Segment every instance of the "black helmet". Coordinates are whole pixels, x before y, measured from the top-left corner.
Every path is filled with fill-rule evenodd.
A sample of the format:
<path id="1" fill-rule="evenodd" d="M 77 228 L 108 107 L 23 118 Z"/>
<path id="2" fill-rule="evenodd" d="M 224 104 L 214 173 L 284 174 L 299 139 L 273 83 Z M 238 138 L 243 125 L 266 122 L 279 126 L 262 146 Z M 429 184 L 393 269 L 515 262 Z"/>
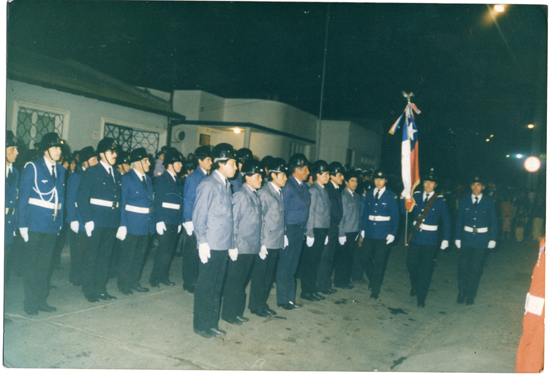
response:
<path id="1" fill-rule="evenodd" d="M 114 138 L 106 137 L 101 140 L 98 144 L 97 149 L 97 154 L 104 153 L 109 150 L 117 152 L 119 151 L 118 146 Z"/>
<path id="2" fill-rule="evenodd" d="M 383 179 L 387 179 L 387 174 L 383 171 L 380 169 L 376 171 L 373 176 L 373 179 L 381 178 Z"/>
<path id="3" fill-rule="evenodd" d="M 195 170 L 197 166 L 197 162 L 194 160 L 186 160 L 183 164 L 183 169 L 186 173 L 189 170 Z"/>
<path id="4" fill-rule="evenodd" d="M 437 176 L 433 167 L 423 176 L 423 180 L 426 181 L 432 181 L 437 183 Z"/>
<path id="5" fill-rule="evenodd" d="M 45 134 L 42 138 L 40 145 L 41 150 L 44 151 L 48 150 L 51 147 L 61 147 L 65 142 L 60 138 L 58 134 L 54 132 L 50 132 L 50 133 Z"/>
<path id="6" fill-rule="evenodd" d="M 351 169 L 353 170 L 349 170 L 344 173 L 344 179 L 345 181 L 349 181 L 350 179 L 355 177 L 356 178 L 359 180 L 359 173 L 358 171 Z"/>
<path id="7" fill-rule="evenodd" d="M 215 162 L 222 161 L 226 161 L 230 159 L 232 159 L 236 160 L 236 154 L 235 150 L 232 145 L 231 145 L 227 143 L 220 143 L 213 148 L 212 153 L 213 161 Z"/>
<path id="8" fill-rule="evenodd" d="M 325 172 L 329 172 L 329 166 L 327 162 L 323 160 L 319 160 L 315 162 L 314 161 L 312 168 L 312 175 L 314 176 L 317 174 L 321 174 Z"/>
<path id="9" fill-rule="evenodd" d="M 345 174 L 345 170 L 341 163 L 336 161 L 331 163 L 330 163 L 328 167 L 329 173 L 330 175 L 335 176 L 339 173 Z"/>
<path id="10" fill-rule="evenodd" d="M 164 167 L 166 168 L 167 166 L 176 162 L 180 162 L 183 164 L 184 161 L 183 156 L 178 150 L 172 147 L 166 152 L 163 163 Z"/>
<path id="11" fill-rule="evenodd" d="M 250 149 L 246 148 L 242 148 L 238 150 L 236 154 L 237 158 L 237 161 L 244 164 L 247 160 L 251 160 L 253 157 L 252 151 Z"/>
<path id="12" fill-rule="evenodd" d="M 165 156 L 168 151 L 169 147 L 167 146 L 162 146 L 160 151 L 158 152 L 157 153 L 156 157 L 159 158 L 159 156 L 163 154 L 164 154 Z"/>
<path id="13" fill-rule="evenodd" d="M 255 174 L 262 174 L 262 169 L 260 163 L 256 160 L 252 159 L 250 160 L 246 160 L 243 164 L 241 170 L 241 174 L 251 176 Z"/>
<path id="14" fill-rule="evenodd" d="M 294 168 L 300 168 L 306 166 L 308 166 L 308 161 L 305 155 L 300 153 L 298 153 L 291 156 L 288 165 L 290 171 Z"/>
<path id="15" fill-rule="evenodd" d="M 85 147 L 79 151 L 79 159 L 82 163 L 85 162 L 86 162 L 91 158 L 96 156 L 96 154 L 92 146 L 88 146 L 86 147 Z"/>
<path id="16" fill-rule="evenodd" d="M 269 168 L 270 162 L 275 159 L 274 158 L 273 156 L 268 155 L 261 159 L 260 163 L 264 169 Z"/>
<path id="17" fill-rule="evenodd" d="M 141 147 L 132 151 L 130 155 L 130 161 L 133 163 L 149 157 L 145 148 Z"/>
<path id="18" fill-rule="evenodd" d="M 283 172 L 286 173 L 288 172 L 288 168 L 284 159 L 280 158 L 274 158 L 274 159 L 270 161 L 267 167 L 268 169 L 268 173 L 274 172 L 275 173 Z"/>
<path id="19" fill-rule="evenodd" d="M 200 146 L 196 149 L 194 153 L 194 157 L 197 159 L 203 160 L 208 157 L 212 158 L 212 151 L 211 146 L 209 146 L 203 145 L 205 146 Z"/>
<path id="20" fill-rule="evenodd" d="M 17 143 L 14 135 L 12 131 L 7 131 L 6 134 L 6 148 L 9 147 L 17 146 Z"/>
<path id="21" fill-rule="evenodd" d="M 127 164 L 131 164 L 130 156 L 128 152 L 122 150 L 118 153 L 116 161 L 116 165 Z"/>

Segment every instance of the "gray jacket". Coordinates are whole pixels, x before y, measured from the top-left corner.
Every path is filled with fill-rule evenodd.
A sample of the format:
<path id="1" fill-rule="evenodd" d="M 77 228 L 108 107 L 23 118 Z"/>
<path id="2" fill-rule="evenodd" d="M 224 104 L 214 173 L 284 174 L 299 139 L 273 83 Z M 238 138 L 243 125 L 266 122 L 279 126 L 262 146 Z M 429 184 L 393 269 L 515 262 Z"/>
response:
<path id="1" fill-rule="evenodd" d="M 260 199 L 247 184 L 243 184 L 241 188 L 233 196 L 233 213 L 234 221 L 233 225 L 234 247 L 238 249 L 239 254 L 258 254 L 260 251 L 260 242 L 262 218 L 261 204 Z"/>
<path id="2" fill-rule="evenodd" d="M 344 187 L 342 194 L 343 216 L 340 224 L 339 231 L 339 237 L 343 237 L 346 233 L 359 232 L 360 230 L 361 211 L 362 203 L 361 196 L 356 192 L 354 192 L 354 198 L 348 189 Z"/>
<path id="3" fill-rule="evenodd" d="M 306 226 L 306 235 L 309 237 L 314 237 L 313 228 L 329 228 L 330 224 L 331 204 L 328 193 L 325 188 L 315 181 L 310 187 L 309 190 L 311 197 L 311 201 L 308 219 Z"/>
<path id="4" fill-rule="evenodd" d="M 284 244 L 284 231 L 285 227 L 284 222 L 284 215 L 285 211 L 282 191 L 280 195 L 269 181 L 258 192 L 261 201 L 262 209 L 262 225 L 261 244 L 266 246 L 269 249 L 282 249 Z"/>
<path id="5" fill-rule="evenodd" d="M 203 243 L 207 243 L 212 250 L 227 250 L 233 248 L 233 220 L 232 197 L 230 185 L 226 186 L 224 182 L 217 172 L 213 171 L 210 175 L 203 179 L 197 188 L 196 194 L 196 198 L 194 202 L 192 219 L 197 240 L 197 246 Z"/>

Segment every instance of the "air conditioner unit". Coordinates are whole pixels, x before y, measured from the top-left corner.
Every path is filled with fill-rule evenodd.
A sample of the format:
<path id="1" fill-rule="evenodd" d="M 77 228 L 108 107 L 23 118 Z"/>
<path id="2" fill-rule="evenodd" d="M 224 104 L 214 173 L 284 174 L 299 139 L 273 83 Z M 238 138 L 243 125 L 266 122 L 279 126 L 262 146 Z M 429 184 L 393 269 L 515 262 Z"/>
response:
<path id="1" fill-rule="evenodd" d="M 175 130 L 172 134 L 172 143 L 180 143 L 184 140 L 186 135 L 184 131 L 182 130 Z"/>

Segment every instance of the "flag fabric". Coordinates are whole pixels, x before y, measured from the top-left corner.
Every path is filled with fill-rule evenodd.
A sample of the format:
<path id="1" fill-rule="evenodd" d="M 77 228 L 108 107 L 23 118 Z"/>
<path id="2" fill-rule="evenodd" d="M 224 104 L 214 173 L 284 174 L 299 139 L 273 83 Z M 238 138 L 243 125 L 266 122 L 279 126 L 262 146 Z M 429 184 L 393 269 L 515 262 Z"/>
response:
<path id="1" fill-rule="evenodd" d="M 413 103 L 409 103 L 405 111 L 406 116 L 405 121 L 405 126 L 403 127 L 402 146 L 401 165 L 402 163 L 402 179 L 404 187 L 403 191 L 401 194 L 405 199 L 405 207 L 409 213 L 412 211 L 415 204 L 414 198 L 412 196 L 415 188 L 420 182 L 418 152 L 418 134 L 413 112 L 420 113 L 417 107 Z"/>
<path id="2" fill-rule="evenodd" d="M 393 135 L 395 132 L 399 127 L 399 125 L 403 116 L 403 113 L 396 121 L 392 126 L 389 131 L 390 132 L 388 133 Z"/>

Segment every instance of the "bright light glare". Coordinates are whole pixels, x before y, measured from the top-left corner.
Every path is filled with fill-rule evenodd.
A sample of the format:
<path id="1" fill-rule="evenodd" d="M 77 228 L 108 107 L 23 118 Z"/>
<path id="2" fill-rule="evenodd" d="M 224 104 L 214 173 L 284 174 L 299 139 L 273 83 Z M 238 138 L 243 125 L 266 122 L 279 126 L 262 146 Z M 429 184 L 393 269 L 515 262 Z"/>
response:
<path id="1" fill-rule="evenodd" d="M 524 165 L 525 169 L 529 172 L 537 172 L 539 169 L 541 165 L 540 159 L 534 156 L 533 156 L 526 158 Z"/>
<path id="2" fill-rule="evenodd" d="M 506 158 L 509 158 L 511 156 L 508 154 L 507 153 Z"/>
<path id="3" fill-rule="evenodd" d="M 241 133 L 241 129 L 237 128 L 235 128 L 234 131 L 235 134 L 240 134 Z"/>
<path id="4" fill-rule="evenodd" d="M 530 124 L 527 126 L 529 129 L 533 129 L 534 128 L 534 124 Z"/>
<path id="5" fill-rule="evenodd" d="M 488 138 L 487 137 L 486 142 L 489 142 L 491 140 Z"/>
<path id="6" fill-rule="evenodd" d="M 492 134 L 491 133 L 490 138 L 493 138 L 495 136 Z"/>
<path id="7" fill-rule="evenodd" d="M 505 8 L 503 5 L 496 5 L 495 4 L 494 9 L 496 12 L 500 13 L 504 12 Z"/>
<path id="8" fill-rule="evenodd" d="M 516 158 L 520 159 L 524 156 L 522 154 L 516 154 Z"/>

